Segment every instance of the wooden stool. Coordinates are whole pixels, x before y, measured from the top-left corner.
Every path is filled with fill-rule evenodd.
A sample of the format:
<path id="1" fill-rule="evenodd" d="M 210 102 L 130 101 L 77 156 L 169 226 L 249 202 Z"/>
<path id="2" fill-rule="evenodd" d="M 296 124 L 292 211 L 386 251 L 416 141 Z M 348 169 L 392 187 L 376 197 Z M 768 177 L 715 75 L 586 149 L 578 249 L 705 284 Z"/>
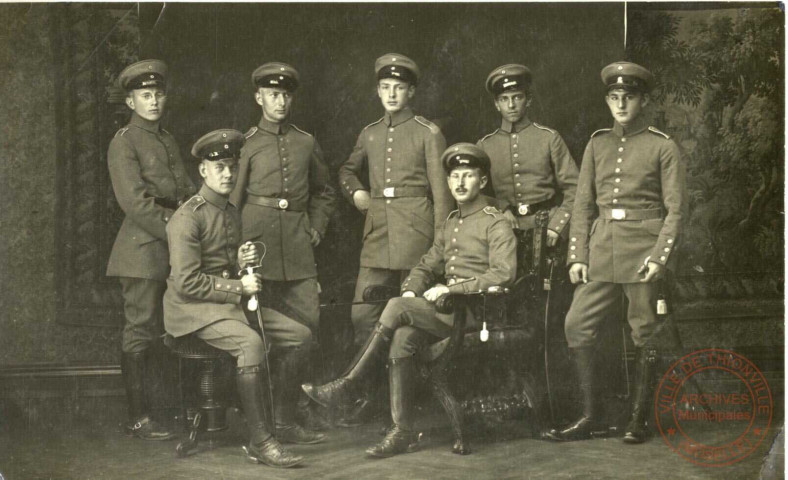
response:
<path id="1" fill-rule="evenodd" d="M 184 457 L 197 447 L 199 431 L 212 432 L 222 431 L 228 428 L 226 417 L 226 405 L 221 405 L 215 398 L 215 390 L 217 378 L 216 371 L 222 361 L 231 358 L 229 354 L 213 347 L 193 335 L 188 335 L 176 338 L 167 334 L 164 338 L 164 344 L 172 350 L 178 357 L 178 376 L 181 412 L 184 423 L 184 428 L 189 428 L 189 437 L 177 445 L 176 452 L 180 457 Z M 193 420 L 189 423 L 184 388 L 183 368 L 185 360 L 195 360 L 199 362 L 199 400 L 198 410 L 195 414 Z"/>

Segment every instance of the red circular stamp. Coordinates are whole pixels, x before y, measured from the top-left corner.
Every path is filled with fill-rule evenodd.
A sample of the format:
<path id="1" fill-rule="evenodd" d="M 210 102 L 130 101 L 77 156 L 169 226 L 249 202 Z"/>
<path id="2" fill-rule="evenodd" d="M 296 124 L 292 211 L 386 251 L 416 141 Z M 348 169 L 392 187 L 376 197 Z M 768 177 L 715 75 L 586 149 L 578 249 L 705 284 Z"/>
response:
<path id="1" fill-rule="evenodd" d="M 719 467 L 739 462 L 751 454 L 761 443 L 769 430 L 773 413 L 773 401 L 768 383 L 758 368 L 746 358 L 734 352 L 720 349 L 707 349 L 697 351 L 683 357 L 670 366 L 660 382 L 655 395 L 655 410 L 656 424 L 663 439 L 671 449 L 689 461 L 702 466 Z"/>

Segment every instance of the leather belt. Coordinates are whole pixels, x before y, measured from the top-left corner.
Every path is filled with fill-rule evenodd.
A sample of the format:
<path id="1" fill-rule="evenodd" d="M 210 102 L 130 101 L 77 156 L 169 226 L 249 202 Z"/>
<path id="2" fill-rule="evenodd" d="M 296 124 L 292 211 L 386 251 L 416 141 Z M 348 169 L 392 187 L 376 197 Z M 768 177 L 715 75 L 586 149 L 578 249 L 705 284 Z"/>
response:
<path id="1" fill-rule="evenodd" d="M 246 202 L 250 204 L 272 208 L 281 210 L 285 210 L 298 211 L 292 207 L 290 203 L 287 199 L 280 198 L 266 197 L 247 194 Z"/>
<path id="2" fill-rule="evenodd" d="M 532 215 L 542 210 L 546 210 L 552 208 L 554 205 L 554 200 L 555 196 L 548 199 L 537 203 L 531 204 L 520 203 L 516 206 L 511 206 L 511 209 L 514 214 L 520 216 L 527 216 Z"/>
<path id="3" fill-rule="evenodd" d="M 659 219 L 663 218 L 663 211 L 661 208 L 651 209 L 614 209 L 600 208 L 600 217 L 601 217 L 607 220 L 624 221 L 630 221 L 654 219 Z"/>
<path id="4" fill-rule="evenodd" d="M 371 198 L 386 198 L 409 197 L 427 197 L 429 193 L 427 187 L 421 187 L 414 186 L 410 187 L 389 187 L 382 189 L 371 189 Z"/>
<path id="5" fill-rule="evenodd" d="M 224 268 L 213 268 L 215 269 L 210 269 L 203 272 L 207 275 L 213 275 L 220 276 L 225 279 L 229 279 L 233 277 L 234 273 L 230 269 Z"/>

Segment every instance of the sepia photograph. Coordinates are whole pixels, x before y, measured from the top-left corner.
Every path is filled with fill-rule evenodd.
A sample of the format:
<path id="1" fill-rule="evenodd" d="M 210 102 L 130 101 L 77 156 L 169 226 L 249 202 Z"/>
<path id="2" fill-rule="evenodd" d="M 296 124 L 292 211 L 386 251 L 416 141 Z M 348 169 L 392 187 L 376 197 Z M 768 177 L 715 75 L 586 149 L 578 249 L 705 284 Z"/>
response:
<path id="1" fill-rule="evenodd" d="M 785 479 L 785 3 L 775 2 L 546 2 L 282 3 L 41 2 L 0 4 L 0 180 L 0 480 L 229 479 L 455 480 L 544 479 Z"/>

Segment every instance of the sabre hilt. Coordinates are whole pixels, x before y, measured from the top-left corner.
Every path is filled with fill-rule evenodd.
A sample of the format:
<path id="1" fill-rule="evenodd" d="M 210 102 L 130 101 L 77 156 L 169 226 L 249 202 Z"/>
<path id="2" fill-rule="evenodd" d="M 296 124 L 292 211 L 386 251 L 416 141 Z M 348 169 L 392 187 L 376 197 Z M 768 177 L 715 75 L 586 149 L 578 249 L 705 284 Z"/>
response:
<path id="1" fill-rule="evenodd" d="M 247 265 L 242 271 L 249 275 L 253 275 L 256 270 L 262 267 L 262 261 L 265 256 L 267 250 L 265 244 L 262 242 L 254 242 L 248 241 L 243 245 L 248 246 L 259 244 L 262 248 L 262 252 L 260 256 L 260 262 L 256 265 Z M 250 298 L 247 303 L 247 309 L 250 311 L 257 311 L 259 304 L 257 294 L 253 294 Z"/>

